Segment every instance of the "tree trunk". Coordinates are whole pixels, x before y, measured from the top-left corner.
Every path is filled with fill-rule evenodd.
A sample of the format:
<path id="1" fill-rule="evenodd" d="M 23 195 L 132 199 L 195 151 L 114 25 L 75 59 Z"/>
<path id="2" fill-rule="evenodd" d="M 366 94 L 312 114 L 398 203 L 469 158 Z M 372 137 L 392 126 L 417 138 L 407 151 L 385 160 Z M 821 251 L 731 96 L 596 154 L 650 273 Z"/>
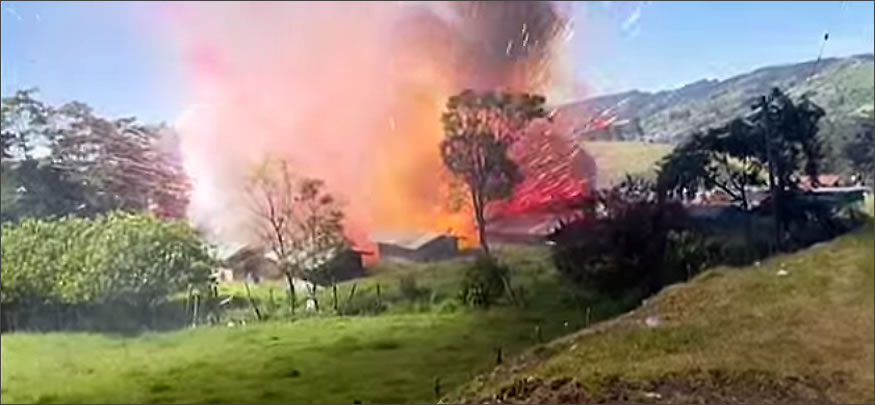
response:
<path id="1" fill-rule="evenodd" d="M 476 188 L 472 184 L 471 188 L 472 202 L 474 210 L 476 226 L 477 227 L 479 242 L 483 251 L 486 255 L 491 257 L 491 251 L 486 237 L 485 228 L 484 204 Z"/>
<path id="2" fill-rule="evenodd" d="M 244 286 L 246 291 L 247 297 L 254 312 L 257 320 L 262 321 L 262 314 L 254 298 L 252 297 L 250 289 L 248 280 L 244 280 Z"/>
<path id="3" fill-rule="evenodd" d="M 310 298 L 313 300 L 314 304 L 314 310 L 318 313 L 320 310 L 319 302 L 317 297 L 316 290 L 317 287 L 315 283 L 310 282 Z"/>

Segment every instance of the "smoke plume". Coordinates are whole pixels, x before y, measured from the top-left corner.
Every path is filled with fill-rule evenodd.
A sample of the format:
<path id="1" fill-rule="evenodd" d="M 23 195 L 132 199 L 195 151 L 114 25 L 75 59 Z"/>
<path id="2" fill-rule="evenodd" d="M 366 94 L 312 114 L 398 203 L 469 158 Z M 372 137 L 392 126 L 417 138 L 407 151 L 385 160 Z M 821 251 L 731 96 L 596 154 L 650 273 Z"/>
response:
<path id="1" fill-rule="evenodd" d="M 550 99 L 556 90 L 573 88 L 561 49 L 570 31 L 563 9 L 552 2 L 523 2 L 406 3 L 398 2 L 188 2 L 169 5 L 172 25 L 190 86 L 191 105 L 178 121 L 186 170 L 192 178 L 193 194 L 189 209 L 191 219 L 224 243 L 250 243 L 250 217 L 242 194 L 245 174 L 257 162 L 267 156 L 288 159 L 299 174 L 323 179 L 331 191 L 345 201 L 350 237 L 362 242 L 372 230 L 387 228 L 445 230 L 472 236 L 470 215 L 450 210 L 446 201 L 448 182 L 437 151 L 441 136 L 440 115 L 447 97 L 464 89 L 503 89 L 541 93 Z"/>

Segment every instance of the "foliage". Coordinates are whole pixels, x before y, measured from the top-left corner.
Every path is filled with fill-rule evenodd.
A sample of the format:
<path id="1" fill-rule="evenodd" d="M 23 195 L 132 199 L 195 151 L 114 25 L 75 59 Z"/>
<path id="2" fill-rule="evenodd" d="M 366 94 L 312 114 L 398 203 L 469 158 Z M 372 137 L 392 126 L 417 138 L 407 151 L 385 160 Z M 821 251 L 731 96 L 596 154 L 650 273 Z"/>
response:
<path id="1" fill-rule="evenodd" d="M 463 303 L 475 307 L 487 308 L 491 306 L 504 295 L 507 290 L 506 284 L 509 278 L 509 268 L 490 256 L 485 255 L 481 255 L 470 265 L 466 269 L 461 282 L 459 294 L 459 298 Z"/>
<path id="2" fill-rule="evenodd" d="M 5 199 L 16 202 L 14 207 L 4 210 L 4 221 L 30 217 L 62 216 L 71 214 L 89 216 L 116 210 L 132 212 L 150 211 L 163 217 L 180 218 L 185 215 L 189 186 L 178 157 L 173 154 L 175 136 L 169 128 L 142 125 L 133 118 L 111 120 L 97 116 L 89 106 L 79 102 L 72 102 L 56 108 L 43 103 L 36 98 L 36 89 L 28 89 L 2 99 L 3 171 L 7 181 L 16 185 Z"/>
<path id="3" fill-rule="evenodd" d="M 343 221 L 344 216 L 338 201 L 324 190 L 324 182 L 318 179 L 298 178 L 293 174 L 287 161 L 282 160 L 265 160 L 249 177 L 247 188 L 251 209 L 255 216 L 255 229 L 262 243 L 269 247 L 276 256 L 281 270 L 285 273 L 290 293 L 294 294 L 293 277 L 312 281 L 311 298 L 315 299 L 316 282 L 335 279 L 325 272 L 332 270 L 330 264 L 333 258 L 349 245 L 344 235 Z"/>
<path id="4" fill-rule="evenodd" d="M 870 116 L 859 123 L 860 130 L 850 142 L 846 144 L 843 151 L 844 155 L 849 161 L 857 176 L 860 176 L 867 184 L 872 185 L 875 174 L 875 135 L 873 135 L 873 118 L 870 113 Z"/>
<path id="5" fill-rule="evenodd" d="M 702 252 L 703 244 L 687 228 L 686 214 L 682 206 L 675 202 L 661 202 L 652 184 L 642 180 L 631 178 L 610 190 L 597 191 L 584 205 L 583 217 L 562 225 L 551 237 L 553 243 L 553 260 L 558 270 L 575 285 L 617 297 L 630 291 L 639 291 L 644 295 L 654 293 L 666 284 L 686 279 L 701 270 L 705 262 L 706 253 Z"/>
<path id="6" fill-rule="evenodd" d="M 205 286 L 209 281 L 211 258 L 210 253 L 197 234 L 183 222 L 164 222 L 149 216 L 115 213 L 91 219 L 68 217 L 55 220 L 27 219 L 15 224 L 3 224 L 2 229 L 2 301 L 4 305 L 36 305 L 53 304 L 76 305 L 127 305 L 146 308 L 160 303 L 192 286 Z"/>
<path id="7" fill-rule="evenodd" d="M 512 398 L 497 397 L 506 403 L 587 403 L 603 394 L 628 394 L 606 402 L 632 401 L 628 385 L 608 393 L 600 383 L 607 376 L 621 376 L 627 381 L 645 382 L 638 387 L 667 387 L 662 378 L 690 370 L 692 358 L 696 368 L 706 371 L 758 370 L 822 382 L 826 384 L 802 388 L 808 391 L 815 387 L 829 387 L 819 401 L 811 397 L 808 402 L 865 403 L 873 402 L 872 363 L 875 353 L 871 346 L 875 333 L 871 327 L 875 300 L 872 285 L 875 272 L 873 249 L 873 230 L 870 226 L 812 249 L 772 258 L 742 269 L 718 268 L 708 270 L 687 283 L 650 298 L 637 309 L 614 322 L 601 324 L 594 333 L 580 333 L 551 343 L 546 353 L 509 364 L 502 372 L 480 375 L 460 391 L 464 394 L 445 399 L 444 403 L 481 403 L 481 399 L 496 402 L 496 395 L 516 381 L 578 381 L 587 396 L 577 396 L 574 390 L 547 388 Z M 690 393 L 705 403 L 747 402 L 756 403 L 768 402 L 754 399 L 770 382 L 766 379 L 739 390 L 725 389 L 731 379 L 724 378 L 720 384 L 698 384 L 693 390 L 683 390 L 684 397 L 671 396 L 671 390 L 662 391 L 661 401 L 642 396 L 640 402 L 690 403 Z M 734 398 L 709 400 L 700 394 L 730 393 Z M 835 369 L 843 372 L 842 384 L 835 384 Z M 662 321 L 649 328 L 648 318 Z"/>
<path id="8" fill-rule="evenodd" d="M 485 209 L 488 202 L 508 197 L 516 184 L 522 180 L 517 164 L 508 156 L 508 150 L 512 143 L 521 137 L 532 120 L 548 117 L 544 108 L 545 98 L 536 95 L 486 92 L 478 93 L 471 90 L 466 90 L 449 98 L 442 119 L 445 136 L 439 148 L 445 167 L 467 186 L 479 233 L 481 246 L 488 255 L 490 247 L 484 237 Z"/>
<path id="9" fill-rule="evenodd" d="M 753 125 L 743 119 L 738 118 L 721 127 L 712 128 L 703 133 L 694 133 L 691 137 L 663 159 L 660 165 L 659 178 L 660 186 L 669 193 L 682 198 L 690 198 L 701 189 L 710 191 L 716 189 L 720 190 L 744 210 L 750 210 L 749 187 L 763 184 L 762 171 L 762 163 L 754 157 L 756 144 L 755 138 L 756 134 Z"/>
<path id="10" fill-rule="evenodd" d="M 399 290 L 403 298 L 404 298 L 410 301 L 417 301 L 428 295 L 430 292 L 428 288 L 422 287 L 417 284 L 417 280 L 415 274 L 403 274 L 399 279 Z"/>

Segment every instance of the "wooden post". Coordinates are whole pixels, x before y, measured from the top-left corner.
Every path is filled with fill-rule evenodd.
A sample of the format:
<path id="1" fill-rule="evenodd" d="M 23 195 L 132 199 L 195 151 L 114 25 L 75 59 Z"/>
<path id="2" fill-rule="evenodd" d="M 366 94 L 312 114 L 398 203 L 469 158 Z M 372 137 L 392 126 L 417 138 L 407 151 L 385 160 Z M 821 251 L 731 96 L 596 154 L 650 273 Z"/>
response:
<path id="1" fill-rule="evenodd" d="M 502 347 L 500 346 L 498 346 L 496 352 L 496 364 L 500 365 L 503 361 L 502 354 Z"/>
<path id="2" fill-rule="evenodd" d="M 377 283 L 376 286 L 376 291 L 378 303 L 378 305 L 382 305 L 381 284 L 380 286 L 380 283 Z"/>
<path id="3" fill-rule="evenodd" d="M 357 285 L 357 283 L 354 283 L 352 287 L 349 295 L 347 301 L 347 305 L 350 305 L 351 302 L 354 297 L 356 291 Z"/>
<path id="4" fill-rule="evenodd" d="M 335 313 L 339 312 L 338 298 L 337 295 L 337 285 L 332 278 L 332 285 L 333 305 Z"/>
<path id="5" fill-rule="evenodd" d="M 192 317 L 192 327 L 196 327 L 197 325 L 198 317 L 198 313 L 200 301 L 200 294 L 198 293 L 199 294 L 194 294 L 193 298 Z"/>
<path id="6" fill-rule="evenodd" d="M 441 398 L 441 381 L 439 377 L 435 377 L 434 380 L 434 389 L 435 399 L 438 400 Z"/>
<path id="7" fill-rule="evenodd" d="M 537 341 L 540 343 L 544 342 L 543 341 L 542 331 L 540 325 L 536 325 L 535 328 L 535 332 Z"/>
<path id="8" fill-rule="evenodd" d="M 585 318 L 585 327 L 589 327 L 590 326 L 591 314 L 591 307 L 588 306 L 586 309 Z"/>
<path id="9" fill-rule="evenodd" d="M 274 297 L 274 290 L 271 285 L 271 287 L 268 287 L 269 295 L 269 302 L 270 306 L 269 309 L 270 313 L 274 313 L 276 311 L 276 307 Z"/>

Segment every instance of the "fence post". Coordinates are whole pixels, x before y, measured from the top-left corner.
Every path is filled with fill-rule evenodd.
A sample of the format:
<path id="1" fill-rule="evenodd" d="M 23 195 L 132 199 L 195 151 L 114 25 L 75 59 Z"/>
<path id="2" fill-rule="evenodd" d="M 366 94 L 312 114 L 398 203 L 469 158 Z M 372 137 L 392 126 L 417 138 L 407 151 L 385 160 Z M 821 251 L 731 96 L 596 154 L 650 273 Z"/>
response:
<path id="1" fill-rule="evenodd" d="M 438 400 L 441 398 L 441 382 L 440 377 L 435 377 L 434 380 L 434 389 L 435 399 Z"/>
<path id="2" fill-rule="evenodd" d="M 500 346 L 498 346 L 496 352 L 496 364 L 500 365 L 503 361 L 502 354 L 502 347 Z"/>
<path id="3" fill-rule="evenodd" d="M 338 299 L 337 294 L 337 285 L 334 279 L 332 277 L 332 285 L 333 305 L 335 313 L 338 313 L 339 311 Z"/>
<path id="4" fill-rule="evenodd" d="M 197 327 L 198 313 L 200 301 L 200 295 L 199 293 L 194 295 L 192 311 L 192 327 Z"/>

